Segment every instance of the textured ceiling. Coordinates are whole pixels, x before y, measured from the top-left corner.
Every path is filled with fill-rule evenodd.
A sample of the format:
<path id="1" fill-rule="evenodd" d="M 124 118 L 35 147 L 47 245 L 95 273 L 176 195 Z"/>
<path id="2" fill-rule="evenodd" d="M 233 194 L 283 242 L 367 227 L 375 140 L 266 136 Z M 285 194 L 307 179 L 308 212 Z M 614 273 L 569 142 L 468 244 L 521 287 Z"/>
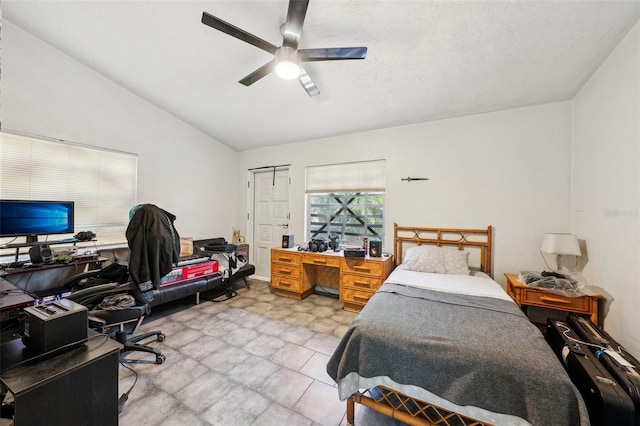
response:
<path id="1" fill-rule="evenodd" d="M 237 81 L 272 59 L 270 54 L 200 23 L 203 10 L 278 46 L 282 45 L 279 27 L 285 21 L 288 1 L 52 1 L 2 0 L 2 17 L 136 94 L 214 138 L 239 151 L 254 148 L 522 106 L 572 99 L 582 86 L 640 17 L 639 1 L 371 1 L 349 0 L 310 0 L 299 48 L 368 46 L 366 60 L 307 63 L 306 69 L 322 93 L 311 99 L 297 81 L 285 81 L 271 74 L 247 88 Z"/>

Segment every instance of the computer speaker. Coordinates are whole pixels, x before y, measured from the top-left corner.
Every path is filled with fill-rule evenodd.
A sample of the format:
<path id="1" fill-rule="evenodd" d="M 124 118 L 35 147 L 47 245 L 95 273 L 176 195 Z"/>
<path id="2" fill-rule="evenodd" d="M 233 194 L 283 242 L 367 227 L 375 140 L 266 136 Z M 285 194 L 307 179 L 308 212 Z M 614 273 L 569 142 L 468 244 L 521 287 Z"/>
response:
<path id="1" fill-rule="evenodd" d="M 32 246 L 29 250 L 29 254 L 31 263 L 36 264 L 46 263 L 51 262 L 52 258 L 52 250 L 48 244 L 37 244 Z"/>
<path id="2" fill-rule="evenodd" d="M 373 240 L 369 241 L 369 255 L 372 257 L 381 257 L 382 253 L 382 242 L 380 241 Z"/>
<path id="3" fill-rule="evenodd" d="M 282 238 L 282 248 L 292 248 L 294 244 L 294 235 L 283 235 Z"/>

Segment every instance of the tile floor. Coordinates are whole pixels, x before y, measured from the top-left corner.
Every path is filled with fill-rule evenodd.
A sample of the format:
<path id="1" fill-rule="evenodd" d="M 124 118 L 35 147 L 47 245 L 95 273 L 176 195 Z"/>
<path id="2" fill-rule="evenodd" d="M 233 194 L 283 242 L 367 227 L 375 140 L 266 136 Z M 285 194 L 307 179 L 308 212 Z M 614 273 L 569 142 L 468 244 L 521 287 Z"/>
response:
<path id="1" fill-rule="evenodd" d="M 121 426 L 161 425 L 214 425 L 231 426 L 254 425 L 287 425 L 332 426 L 345 425 L 346 403 L 339 400 L 336 385 L 326 372 L 326 363 L 350 323 L 357 315 L 342 310 L 342 302 L 325 296 L 312 295 L 301 301 L 271 295 L 268 283 L 250 279 L 250 289 L 239 288 L 237 297 L 218 304 L 204 299 L 196 306 L 194 296 L 155 309 L 138 331 L 162 330 L 166 337 L 165 341 L 150 344 L 161 348 L 166 357 L 165 364 L 140 363 L 128 364 L 138 372 L 137 381 L 119 417 Z M 398 424 L 356 404 L 356 420 L 359 425 Z M 135 374 L 120 366 L 119 392 L 124 394 L 134 382 Z M 131 354 L 129 358 L 145 360 L 152 358 L 139 352 Z"/>

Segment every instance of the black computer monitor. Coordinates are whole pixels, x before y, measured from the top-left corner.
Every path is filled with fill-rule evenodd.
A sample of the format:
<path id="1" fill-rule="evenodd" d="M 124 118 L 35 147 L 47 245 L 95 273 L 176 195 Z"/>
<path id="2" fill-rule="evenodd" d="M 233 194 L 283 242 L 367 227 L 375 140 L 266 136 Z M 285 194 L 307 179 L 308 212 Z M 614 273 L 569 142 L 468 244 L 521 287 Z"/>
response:
<path id="1" fill-rule="evenodd" d="M 45 201 L 23 200 L 0 200 L 0 237 L 15 237 L 26 236 L 26 243 L 34 243 L 38 241 L 38 235 L 65 234 L 74 234 L 74 201 Z"/>

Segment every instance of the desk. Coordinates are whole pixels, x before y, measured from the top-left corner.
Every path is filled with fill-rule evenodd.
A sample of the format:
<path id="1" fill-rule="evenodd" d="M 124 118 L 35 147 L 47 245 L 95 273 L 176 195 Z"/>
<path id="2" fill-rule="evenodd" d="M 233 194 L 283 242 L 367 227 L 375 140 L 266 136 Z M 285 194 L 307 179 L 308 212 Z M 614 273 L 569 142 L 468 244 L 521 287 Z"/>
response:
<path id="1" fill-rule="evenodd" d="M 90 331 L 90 339 L 83 345 L 50 358 L 18 366 L 0 374 L 0 385 L 15 397 L 15 409 L 14 416 L 15 426 L 62 425 L 90 424 L 95 425 L 118 425 L 118 376 L 119 344 L 113 340 Z M 4 370 L 31 356 L 19 338 L 3 343 L 0 348 L 2 360 L 0 368 Z"/>
<path id="2" fill-rule="evenodd" d="M 85 240 L 81 241 L 74 238 L 75 239 L 57 240 L 37 242 L 20 243 L 8 244 L 4 247 L 9 248 L 15 248 L 15 261 L 18 261 L 20 252 L 20 248 L 30 248 L 36 245 L 44 245 L 51 246 L 49 245 L 71 244 L 75 248 L 78 242 L 82 242 L 97 241 L 95 240 Z"/>
<path id="3" fill-rule="evenodd" d="M 294 248 L 288 249 L 272 248 L 271 253 L 271 285 L 276 295 L 302 300 L 313 292 L 315 285 L 338 289 L 345 311 L 359 312 L 392 271 L 393 267 L 393 255 L 384 255 L 383 257 L 345 258 L 342 252 L 302 252 Z"/>
<path id="4" fill-rule="evenodd" d="M 518 280 L 518 274 L 505 274 L 507 281 L 507 292 L 509 295 L 525 313 L 528 306 L 532 306 L 580 314 L 584 315 L 588 315 L 593 323 L 598 324 L 598 308 L 599 300 L 604 297 L 600 295 L 586 295 L 579 297 L 568 297 L 546 291 L 543 289 L 525 285 Z"/>
<path id="5" fill-rule="evenodd" d="M 1 277 L 14 284 L 20 288 L 36 294 L 41 297 L 57 294 L 65 291 L 59 287 L 68 279 L 77 274 L 93 269 L 99 269 L 103 263 L 109 259 L 99 257 L 98 258 L 78 260 L 67 263 L 61 263 L 43 264 L 42 266 L 33 268 L 16 268 L 6 269 L 0 273 Z"/>
<path id="6" fill-rule="evenodd" d="M 21 289 L 12 283 L 0 277 L 0 312 L 26 307 L 32 305 L 35 299 L 26 293 Z"/>
<path id="7" fill-rule="evenodd" d="M 27 294 L 21 289 L 12 283 L 0 277 L 0 323 L 1 327 L 0 336 L 0 343 L 14 338 L 14 334 L 18 333 L 20 323 L 19 319 L 23 308 L 34 304 L 35 300 L 33 297 Z"/>

